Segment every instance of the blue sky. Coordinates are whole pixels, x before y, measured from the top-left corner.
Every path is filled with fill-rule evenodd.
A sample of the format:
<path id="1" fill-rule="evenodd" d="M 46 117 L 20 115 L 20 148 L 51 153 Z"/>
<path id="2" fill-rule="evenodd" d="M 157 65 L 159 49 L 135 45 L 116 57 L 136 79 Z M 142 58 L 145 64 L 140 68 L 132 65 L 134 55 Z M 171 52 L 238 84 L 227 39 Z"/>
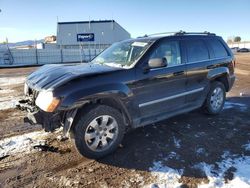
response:
<path id="1" fill-rule="evenodd" d="M 241 36 L 243 40 L 250 40 L 250 0 L 176 0 L 143 0 L 70 0 L 0 0 L 0 31 L 0 41 L 4 41 L 6 37 L 12 42 L 20 41 L 30 39 L 41 39 L 48 35 L 56 34 L 56 22 L 58 17 L 60 21 L 82 21 L 84 20 L 114 19 L 135 37 L 146 34 L 168 31 L 177 31 L 181 30 L 190 31 L 210 31 L 222 36 L 226 39 L 230 36 L 237 35 Z"/>

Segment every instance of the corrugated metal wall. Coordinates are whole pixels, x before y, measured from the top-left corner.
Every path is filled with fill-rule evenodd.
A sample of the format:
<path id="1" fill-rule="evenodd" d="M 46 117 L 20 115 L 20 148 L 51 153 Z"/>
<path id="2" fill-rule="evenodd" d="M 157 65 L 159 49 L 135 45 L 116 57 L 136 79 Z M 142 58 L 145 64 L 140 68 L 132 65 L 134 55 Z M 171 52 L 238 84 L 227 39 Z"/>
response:
<path id="1" fill-rule="evenodd" d="M 79 45 L 79 44 L 88 46 L 89 45 L 103 45 L 107 44 L 110 45 L 116 42 L 131 38 L 130 37 L 130 34 L 123 28 L 117 23 L 114 21 L 92 21 L 90 22 L 64 22 L 58 23 L 57 27 L 57 45 L 62 47 L 72 45 Z M 82 33 L 93 33 L 94 35 L 94 39 L 93 41 L 89 41 L 81 42 L 77 41 L 77 34 L 81 34 Z"/>
<path id="2" fill-rule="evenodd" d="M 97 55 L 103 50 L 101 49 L 81 49 L 83 50 L 77 49 L 9 49 L 11 50 L 5 49 L 0 50 L 0 67 L 5 67 L 18 66 L 47 64 L 58 63 L 79 62 L 87 62 L 94 58 Z"/>

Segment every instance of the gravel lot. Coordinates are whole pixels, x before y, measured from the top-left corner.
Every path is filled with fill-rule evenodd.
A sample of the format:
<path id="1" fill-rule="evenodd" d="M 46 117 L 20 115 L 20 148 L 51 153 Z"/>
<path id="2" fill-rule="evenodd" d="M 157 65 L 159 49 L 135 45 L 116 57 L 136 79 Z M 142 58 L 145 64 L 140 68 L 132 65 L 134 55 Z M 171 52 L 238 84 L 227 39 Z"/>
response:
<path id="1" fill-rule="evenodd" d="M 39 125 L 33 126 L 23 123 L 24 113 L 19 111 L 14 108 L 16 102 L 22 95 L 24 78 L 38 67 L 4 69 L 0 69 L 0 187 L 153 187 L 238 187 L 250 187 L 250 53 L 236 54 L 237 63 L 235 72 L 237 77 L 234 87 L 227 95 L 227 99 L 223 112 L 217 116 L 206 116 L 199 110 L 174 117 L 156 124 L 140 128 L 127 134 L 120 148 L 113 154 L 97 161 L 84 158 L 79 155 L 69 140 L 59 141 L 60 130 L 52 134 L 43 132 Z"/>

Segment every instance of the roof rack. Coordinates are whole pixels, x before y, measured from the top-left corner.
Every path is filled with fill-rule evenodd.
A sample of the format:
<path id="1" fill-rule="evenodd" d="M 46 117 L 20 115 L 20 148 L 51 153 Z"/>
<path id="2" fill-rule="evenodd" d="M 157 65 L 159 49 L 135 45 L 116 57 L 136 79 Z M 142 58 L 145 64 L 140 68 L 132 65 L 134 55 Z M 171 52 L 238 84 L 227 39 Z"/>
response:
<path id="1" fill-rule="evenodd" d="M 174 31 L 176 32 L 164 32 L 151 34 L 147 35 L 148 36 L 153 36 L 162 35 L 166 35 L 175 34 L 179 32 Z"/>
<path id="2" fill-rule="evenodd" d="M 141 38 L 153 36 L 164 35 L 169 35 L 178 33 L 176 32 L 161 32 L 161 33 L 147 34 L 145 34 L 144 36 L 140 36 L 136 38 Z"/>
<path id="3" fill-rule="evenodd" d="M 174 34 L 177 35 L 211 35 L 215 36 L 216 34 L 215 33 L 211 33 L 207 31 L 201 32 L 190 32 L 180 31 Z"/>
<path id="4" fill-rule="evenodd" d="M 202 32 L 186 32 L 181 30 L 177 32 L 168 32 L 156 33 L 147 35 L 147 34 L 141 37 L 137 37 L 139 38 L 152 36 L 165 35 L 172 35 L 170 34 L 177 35 L 211 35 L 215 36 L 216 35 L 215 33 L 211 33 L 206 31 Z"/>

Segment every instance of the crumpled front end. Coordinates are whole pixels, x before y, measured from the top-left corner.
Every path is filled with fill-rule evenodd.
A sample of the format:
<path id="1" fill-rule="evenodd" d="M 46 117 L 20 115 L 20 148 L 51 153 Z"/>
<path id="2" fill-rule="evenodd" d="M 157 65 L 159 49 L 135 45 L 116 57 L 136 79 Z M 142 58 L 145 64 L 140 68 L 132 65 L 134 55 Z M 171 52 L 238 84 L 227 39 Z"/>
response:
<path id="1" fill-rule="evenodd" d="M 27 111 L 27 115 L 24 119 L 24 122 L 26 122 L 32 125 L 37 124 L 43 125 L 42 126 L 46 132 L 52 132 L 62 126 L 63 126 L 63 132 L 64 136 L 69 136 L 69 132 L 71 128 L 73 121 L 78 109 L 77 108 L 73 109 L 65 110 L 53 110 L 53 112 L 47 112 L 43 110 L 37 106 L 36 101 L 39 95 L 40 91 L 31 88 L 25 83 L 24 91 L 25 95 L 24 99 L 19 101 L 18 105 L 17 103 L 17 108 L 23 111 Z M 43 99 L 39 102 L 46 103 Z"/>
<path id="2" fill-rule="evenodd" d="M 28 96 L 26 93 L 25 99 L 19 101 L 18 105 L 17 103 L 17 108 L 23 111 L 25 111 L 27 112 L 27 116 L 24 118 L 24 122 L 26 122 L 32 125 L 36 124 L 40 124 L 47 132 L 51 132 L 63 125 L 62 124 L 61 120 L 62 118 L 62 113 L 58 112 L 46 112 L 40 109 L 35 105 L 35 101 L 38 95 L 38 92 L 30 89 L 29 90 Z"/>

